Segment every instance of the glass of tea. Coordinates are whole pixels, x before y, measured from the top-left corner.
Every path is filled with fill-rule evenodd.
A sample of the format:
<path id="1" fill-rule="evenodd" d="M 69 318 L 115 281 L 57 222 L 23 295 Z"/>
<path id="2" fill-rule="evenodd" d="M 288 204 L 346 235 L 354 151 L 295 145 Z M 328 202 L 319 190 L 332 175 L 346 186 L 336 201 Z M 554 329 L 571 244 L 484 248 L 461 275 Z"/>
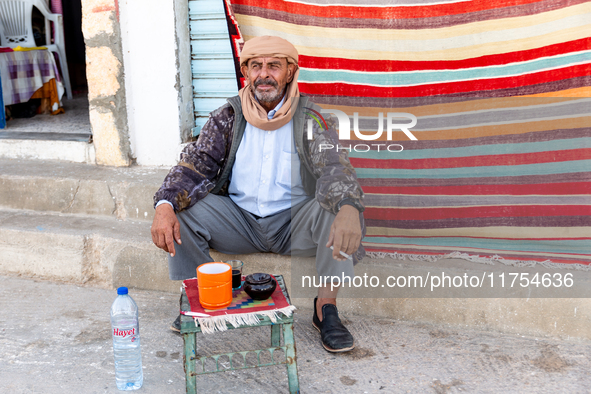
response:
<path id="1" fill-rule="evenodd" d="M 238 260 L 230 260 L 225 262 L 230 265 L 232 268 L 232 289 L 237 289 L 241 287 L 242 283 L 242 271 L 244 263 L 242 261 Z"/>

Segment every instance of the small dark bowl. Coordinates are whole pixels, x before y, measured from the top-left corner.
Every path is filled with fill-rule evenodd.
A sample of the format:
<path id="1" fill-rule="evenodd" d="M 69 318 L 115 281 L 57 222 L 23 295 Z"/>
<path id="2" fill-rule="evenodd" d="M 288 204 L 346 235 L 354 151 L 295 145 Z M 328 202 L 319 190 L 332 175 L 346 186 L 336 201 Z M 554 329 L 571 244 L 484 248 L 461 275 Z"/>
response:
<path id="1" fill-rule="evenodd" d="M 254 300 L 264 300 L 269 298 L 272 294 L 276 288 L 277 284 L 275 280 L 269 274 L 263 273 L 257 273 L 246 276 L 244 284 L 244 291 Z"/>

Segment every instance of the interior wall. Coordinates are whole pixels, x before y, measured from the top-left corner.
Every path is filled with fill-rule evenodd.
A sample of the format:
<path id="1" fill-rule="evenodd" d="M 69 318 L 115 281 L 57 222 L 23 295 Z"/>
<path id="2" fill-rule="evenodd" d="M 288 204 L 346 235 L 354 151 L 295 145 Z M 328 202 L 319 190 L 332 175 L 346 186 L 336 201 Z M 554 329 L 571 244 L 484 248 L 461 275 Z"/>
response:
<path id="1" fill-rule="evenodd" d="M 70 79 L 73 90 L 87 90 L 86 71 L 86 55 L 84 38 L 82 32 L 82 5 L 81 0 L 62 0 L 63 16 L 64 33 L 66 48 L 66 54 Z"/>

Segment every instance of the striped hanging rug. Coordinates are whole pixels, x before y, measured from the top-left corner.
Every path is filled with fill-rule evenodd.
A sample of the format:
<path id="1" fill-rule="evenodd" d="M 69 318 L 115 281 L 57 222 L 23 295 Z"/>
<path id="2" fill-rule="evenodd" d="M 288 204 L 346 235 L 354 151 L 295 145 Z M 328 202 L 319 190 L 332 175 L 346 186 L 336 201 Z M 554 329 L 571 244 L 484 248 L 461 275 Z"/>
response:
<path id="1" fill-rule="evenodd" d="M 370 255 L 432 261 L 449 256 L 483 262 L 498 261 L 513 265 L 538 264 L 549 266 L 569 264 L 574 268 L 590 269 L 591 258 L 591 2 L 579 0 L 479 0 L 471 1 L 411 0 L 344 0 L 333 6 L 325 0 L 225 0 L 236 62 L 244 41 L 260 35 L 276 35 L 293 42 L 300 54 L 300 90 L 323 108 L 343 111 L 350 117 L 352 130 L 355 112 L 360 136 L 351 130 L 351 140 L 341 140 L 341 148 L 351 150 L 350 157 L 366 196 L 367 235 L 363 241 Z M 415 140 L 398 128 L 387 133 L 388 113 L 414 114 L 418 123 L 409 130 Z M 379 113 L 383 113 L 381 136 L 369 141 L 368 137 L 378 134 Z"/>

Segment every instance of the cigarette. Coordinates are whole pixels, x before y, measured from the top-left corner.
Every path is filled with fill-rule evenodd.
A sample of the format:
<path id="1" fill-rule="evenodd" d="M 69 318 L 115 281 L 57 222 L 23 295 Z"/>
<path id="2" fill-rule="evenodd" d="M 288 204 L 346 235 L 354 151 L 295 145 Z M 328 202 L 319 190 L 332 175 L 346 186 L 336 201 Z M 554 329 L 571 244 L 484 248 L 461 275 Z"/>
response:
<path id="1" fill-rule="evenodd" d="M 351 255 L 349 255 L 343 252 L 344 251 L 339 251 L 340 255 L 341 255 L 346 258 L 348 259 L 352 259 Z M 331 248 L 329 249 L 334 250 L 334 247 L 332 246 L 329 247 Z"/>

